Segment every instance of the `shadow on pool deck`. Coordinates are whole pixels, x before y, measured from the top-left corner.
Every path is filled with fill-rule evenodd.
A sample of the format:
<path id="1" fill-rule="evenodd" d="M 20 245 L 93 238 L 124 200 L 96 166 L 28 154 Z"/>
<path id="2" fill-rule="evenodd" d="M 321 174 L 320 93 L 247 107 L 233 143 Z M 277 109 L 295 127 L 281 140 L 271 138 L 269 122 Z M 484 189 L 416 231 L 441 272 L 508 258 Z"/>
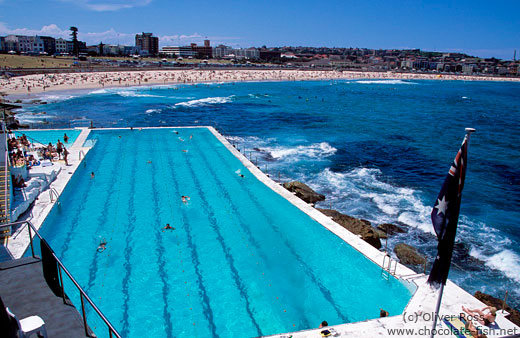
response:
<path id="1" fill-rule="evenodd" d="M 0 295 L 5 305 L 20 319 L 30 316 L 36 315 L 40 317 L 44 320 L 47 332 L 49 337 L 60 338 L 65 338 L 86 337 L 82 317 L 73 305 L 64 304 L 63 299 L 55 295 L 48 286 L 43 274 L 42 261 L 38 258 L 27 257 L 19 259 L 0 263 Z"/>

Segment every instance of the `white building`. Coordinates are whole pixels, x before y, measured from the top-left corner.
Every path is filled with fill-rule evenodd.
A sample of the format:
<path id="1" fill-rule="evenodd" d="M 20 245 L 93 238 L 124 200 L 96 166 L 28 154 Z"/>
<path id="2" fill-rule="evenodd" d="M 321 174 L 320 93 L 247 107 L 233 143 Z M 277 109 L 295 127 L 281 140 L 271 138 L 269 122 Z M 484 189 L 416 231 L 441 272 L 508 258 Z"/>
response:
<path id="1" fill-rule="evenodd" d="M 56 52 L 62 54 L 68 53 L 67 45 L 68 41 L 62 38 L 58 38 L 55 42 L 56 46 Z"/>
<path id="2" fill-rule="evenodd" d="M 37 36 L 10 35 L 5 37 L 5 43 L 9 50 L 20 52 L 29 53 L 39 53 L 44 52 L 44 42 Z"/>
<path id="3" fill-rule="evenodd" d="M 233 49 L 233 48 L 228 46 L 222 45 L 220 45 L 213 48 L 213 58 L 218 58 L 216 59 L 223 58 L 230 55 L 230 54 L 234 54 Z"/>
<path id="4" fill-rule="evenodd" d="M 170 57 L 196 57 L 198 53 L 194 51 L 191 46 L 166 46 L 161 49 L 160 53 L 166 55 Z"/>

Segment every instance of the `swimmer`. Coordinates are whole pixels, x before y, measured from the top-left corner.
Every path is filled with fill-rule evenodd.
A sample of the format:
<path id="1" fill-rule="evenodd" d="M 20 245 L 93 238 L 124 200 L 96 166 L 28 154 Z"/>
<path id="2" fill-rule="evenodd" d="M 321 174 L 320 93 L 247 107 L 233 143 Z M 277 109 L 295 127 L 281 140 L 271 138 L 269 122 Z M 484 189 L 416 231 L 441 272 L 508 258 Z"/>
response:
<path id="1" fill-rule="evenodd" d="M 185 154 L 186 153 L 189 151 L 184 149 L 182 150 Z"/>
<path id="2" fill-rule="evenodd" d="M 151 164 L 153 162 L 150 160 L 146 162 L 149 164 Z"/>
<path id="3" fill-rule="evenodd" d="M 187 204 L 187 203 L 190 199 L 190 197 L 188 196 L 183 196 L 185 195 L 181 196 L 182 200 L 183 203 L 186 204 Z"/>
<path id="4" fill-rule="evenodd" d="M 99 245 L 97 249 L 97 252 L 103 252 L 106 248 L 107 243 L 106 239 L 103 238 Z"/>
<path id="5" fill-rule="evenodd" d="M 184 139 L 180 137 L 178 139 L 182 142 L 184 142 Z"/>
<path id="6" fill-rule="evenodd" d="M 189 139 L 191 140 L 193 137 L 193 135 L 190 135 Z"/>
<path id="7" fill-rule="evenodd" d="M 94 172 L 91 172 L 91 179 L 94 179 L 95 175 Z"/>
<path id="8" fill-rule="evenodd" d="M 165 232 L 165 230 L 175 230 L 175 228 L 170 226 L 168 222 L 165 227 L 162 228 L 162 232 Z"/>

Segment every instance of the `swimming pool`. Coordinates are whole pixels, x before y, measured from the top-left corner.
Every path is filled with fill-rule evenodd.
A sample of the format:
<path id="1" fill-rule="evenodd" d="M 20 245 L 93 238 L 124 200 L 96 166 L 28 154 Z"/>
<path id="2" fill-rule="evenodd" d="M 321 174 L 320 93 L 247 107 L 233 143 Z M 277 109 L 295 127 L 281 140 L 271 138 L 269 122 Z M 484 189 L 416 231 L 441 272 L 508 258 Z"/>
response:
<path id="1" fill-rule="evenodd" d="M 73 145 L 74 142 L 81 132 L 81 129 L 62 129 L 58 130 L 54 129 L 52 130 L 23 130 L 13 131 L 16 137 L 22 136 L 24 133 L 28 138 L 31 143 L 38 143 L 46 145 L 50 142 L 55 146 L 58 140 L 59 140 L 68 148 Z M 63 138 L 65 133 L 69 138 L 68 143 L 65 143 Z"/>
<path id="2" fill-rule="evenodd" d="M 205 128 L 176 129 L 116 130 L 93 130 L 88 138 L 98 141 L 68 184 L 61 197 L 61 208 L 54 208 L 40 229 L 58 255 L 103 312 L 124 337 L 201 337 L 258 336 L 314 328 L 323 320 L 336 324 L 377 318 L 382 307 L 392 315 L 401 314 L 412 293 L 395 278 L 381 279 L 381 269 L 347 244 L 259 181 Z M 103 237 L 108 241 L 103 253 L 96 250 Z M 186 205 L 181 199 L 183 195 L 191 197 Z M 175 230 L 162 230 L 168 222 Z M 104 336 L 105 330 L 95 330 L 98 336 Z"/>

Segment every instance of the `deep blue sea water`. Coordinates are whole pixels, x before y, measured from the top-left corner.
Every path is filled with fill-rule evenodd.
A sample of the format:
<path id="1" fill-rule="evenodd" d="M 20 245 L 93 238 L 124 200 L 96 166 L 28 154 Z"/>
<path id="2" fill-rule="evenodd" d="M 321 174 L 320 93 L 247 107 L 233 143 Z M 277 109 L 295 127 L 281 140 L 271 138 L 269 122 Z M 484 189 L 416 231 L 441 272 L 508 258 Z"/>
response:
<path id="1" fill-rule="evenodd" d="M 520 83 L 472 82 L 452 81 L 346 80 L 341 81 L 241 83 L 119 88 L 43 95 L 50 103 L 45 105 L 25 107 L 19 115 L 21 121 L 40 127 L 67 127 L 69 119 L 92 119 L 96 127 L 160 126 L 183 125 L 214 125 L 249 156 L 276 179 L 303 181 L 328 197 L 321 205 L 370 221 L 375 225 L 388 221 L 405 227 L 409 232 L 389 238 L 388 245 L 390 251 L 398 241 L 413 244 L 432 261 L 437 249 L 429 215 L 445 176 L 463 139 L 465 126 L 477 129 L 470 142 L 466 183 L 463 194 L 456 248 L 450 278 L 471 293 L 480 290 L 501 298 L 508 289 L 510 303 L 520 306 L 520 235 L 517 221 L 520 215 Z"/>

